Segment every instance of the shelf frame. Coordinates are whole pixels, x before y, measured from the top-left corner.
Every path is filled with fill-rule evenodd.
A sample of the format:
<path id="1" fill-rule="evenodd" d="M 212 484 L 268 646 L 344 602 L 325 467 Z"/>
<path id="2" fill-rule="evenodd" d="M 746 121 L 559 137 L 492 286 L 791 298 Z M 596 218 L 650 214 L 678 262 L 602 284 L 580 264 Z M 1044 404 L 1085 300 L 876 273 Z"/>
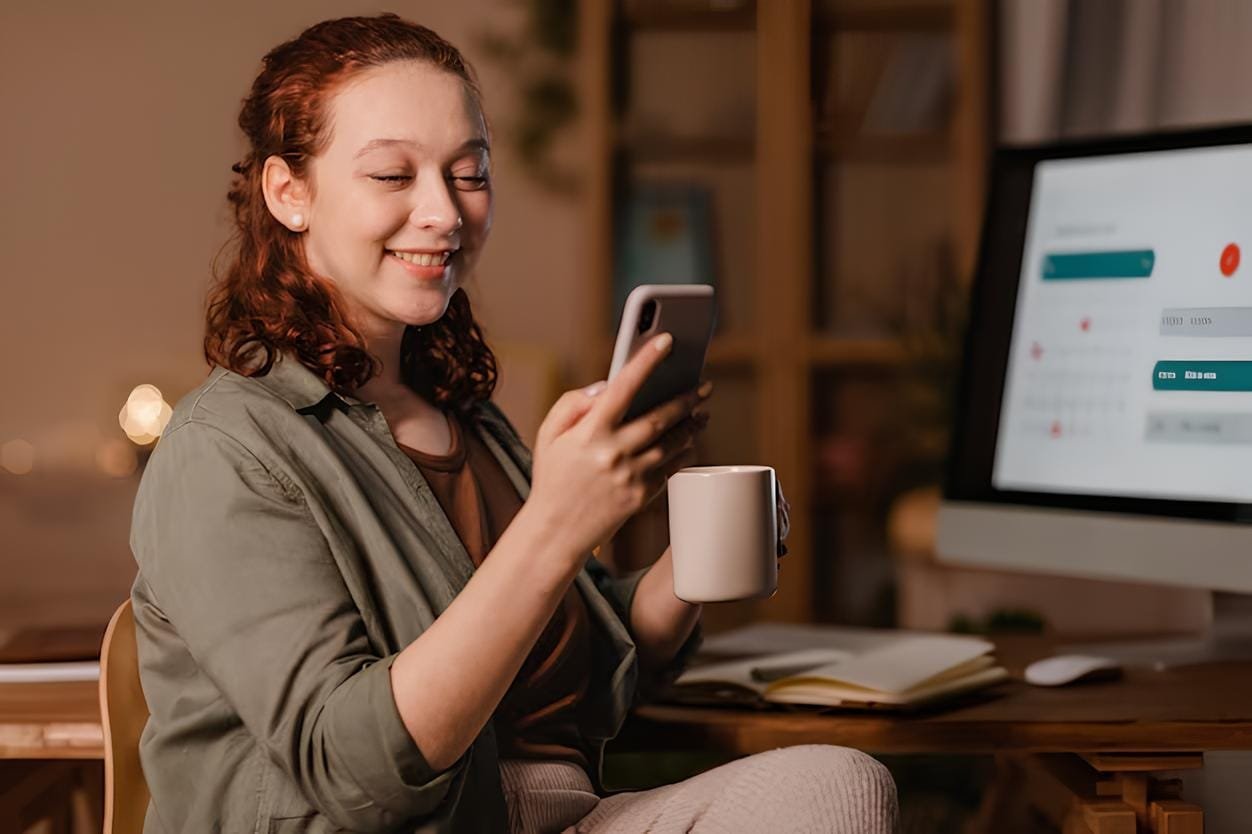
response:
<path id="1" fill-rule="evenodd" d="M 710 631 L 752 620 L 811 621 L 829 617 L 822 607 L 831 589 L 816 588 L 813 511 L 817 442 L 811 427 L 816 378 L 823 373 L 905 368 L 910 360 L 906 346 L 893 338 L 841 336 L 816 330 L 811 307 L 816 276 L 813 172 L 820 161 L 900 165 L 949 164 L 954 172 L 954 260 L 961 279 L 968 280 L 978 243 L 991 136 L 991 1 L 985 0 L 883 4 L 876 0 L 845 0 L 832 11 L 815 10 L 813 0 L 762 0 L 732 13 L 630 11 L 614 0 L 580 0 L 580 73 L 588 175 L 585 181 L 587 285 L 584 289 L 586 350 L 576 359 L 582 379 L 602 379 L 612 348 L 614 178 L 632 163 L 754 164 L 756 257 L 752 272 L 753 327 L 716 336 L 709 350 L 707 376 L 749 373 L 756 393 L 757 447 L 761 459 L 774 467 L 794 508 L 788 555 L 778 593 L 771 600 L 706 607 L 705 620 Z M 693 32 L 752 31 L 756 40 L 756 122 L 752 138 L 626 137 L 613 104 L 615 44 L 640 31 Z M 952 36 L 958 69 L 949 125 L 940 133 L 873 143 L 848 139 L 837 124 L 818 134 L 811 97 L 814 50 L 820 38 L 838 30 L 943 31 Z M 787 281 L 765 279 L 785 274 Z"/>

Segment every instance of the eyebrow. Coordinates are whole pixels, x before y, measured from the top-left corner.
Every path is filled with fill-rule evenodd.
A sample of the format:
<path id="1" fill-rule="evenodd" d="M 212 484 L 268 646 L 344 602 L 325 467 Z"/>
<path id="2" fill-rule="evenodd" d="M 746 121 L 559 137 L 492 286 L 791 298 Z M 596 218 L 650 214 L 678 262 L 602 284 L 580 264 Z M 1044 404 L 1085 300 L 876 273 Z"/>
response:
<path id="1" fill-rule="evenodd" d="M 403 145 L 417 148 L 419 144 L 407 139 L 385 138 L 377 138 L 368 142 L 353 155 L 354 160 L 376 149 L 397 145 Z M 489 144 L 485 138 L 479 137 L 474 137 L 463 143 L 457 150 L 461 152 L 472 150 L 490 151 Z"/>

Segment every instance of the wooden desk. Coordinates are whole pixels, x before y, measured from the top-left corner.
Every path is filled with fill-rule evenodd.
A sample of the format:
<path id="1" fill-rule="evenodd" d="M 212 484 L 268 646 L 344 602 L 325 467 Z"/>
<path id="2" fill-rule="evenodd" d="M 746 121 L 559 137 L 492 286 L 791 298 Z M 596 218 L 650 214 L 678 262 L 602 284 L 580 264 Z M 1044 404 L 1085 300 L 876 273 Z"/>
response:
<path id="1" fill-rule="evenodd" d="M 702 750 L 744 755 L 788 745 L 826 742 L 878 753 L 991 753 L 1018 767 L 1037 766 L 1022 759 L 1023 754 L 1054 753 L 1084 754 L 1088 767 L 1101 776 L 1090 785 L 1090 802 L 1104 796 L 1101 814 L 1116 822 L 1119 804 L 1134 810 L 1134 795 L 1141 792 L 1146 803 L 1151 773 L 1197 766 L 1202 751 L 1252 750 L 1252 662 L 1184 667 L 1162 671 L 1130 668 L 1123 680 L 1047 690 L 1011 682 L 972 702 L 912 715 L 756 711 L 652 705 L 637 710 L 610 749 L 616 751 Z M 0 759 L 100 759 L 104 756 L 95 683 L 0 684 Z M 1050 652 L 1047 642 L 998 640 L 1002 661 L 1015 674 L 1030 660 Z M 1046 768 L 1051 777 L 1081 792 L 1081 786 L 1051 763 Z M 1145 831 L 1185 831 L 1190 828 L 1139 828 Z M 1110 781 L 1116 782 L 1117 794 L 1109 793 Z"/>
<path id="2" fill-rule="evenodd" d="M 33 830 L 82 834 L 101 831 L 103 809 L 104 750 L 96 681 L 34 684 L 0 684 L 0 832 Z M 97 658 L 104 627 L 95 626 L 42 628 L 0 634 L 0 661 L 22 663 L 42 660 L 71 661 Z"/>
<path id="3" fill-rule="evenodd" d="M 1052 688 L 1032 687 L 1015 679 L 969 701 L 910 715 L 860 712 L 757 710 L 653 705 L 638 708 L 609 749 L 615 752 L 702 750 L 738 756 L 796 744 L 821 743 L 854 747 L 873 753 L 994 754 L 1019 777 L 1024 769 L 1069 789 L 1072 801 L 1087 805 L 1057 807 L 1062 818 L 1074 811 L 1112 820 L 1108 827 L 1068 828 L 1064 831 L 1192 831 L 1196 816 L 1173 827 L 1151 827 L 1151 774 L 1200 767 L 1204 751 L 1252 750 L 1252 662 L 1181 667 L 1160 671 L 1130 667 L 1122 680 Z M 1017 677 L 1028 662 L 1053 652 L 1051 641 L 1030 638 L 997 640 L 998 652 L 1004 665 Z M 1082 769 L 1054 758 L 1033 756 L 1048 753 L 1080 754 Z M 1163 795 L 1181 820 L 1189 807 L 1177 802 L 1177 793 Z M 998 792 L 1022 791 L 1001 780 Z M 1139 821 L 1126 830 L 1126 813 Z M 1005 797 L 993 796 L 986 801 L 993 805 Z"/>
<path id="4" fill-rule="evenodd" d="M 879 753 L 1112 752 L 1252 750 L 1252 663 L 1193 666 L 1157 672 L 1144 669 L 1129 669 L 1123 680 L 1047 689 L 1012 681 L 971 702 L 911 715 L 797 711 L 791 712 L 652 705 L 637 709 L 613 749 L 713 749 L 742 756 L 786 745 L 809 743 L 839 744 Z"/>
<path id="5" fill-rule="evenodd" d="M 0 684 L 0 759 L 104 759 L 103 742 L 96 682 L 82 682 L 30 684 Z M 67 627 L 35 628 L 0 634 L 0 663 L 97 660 L 105 627 L 102 623 Z"/>
<path id="6" fill-rule="evenodd" d="M 103 738 L 95 682 L 69 682 L 49 684 L 0 684 L 0 831 L 24 831 L 32 829 L 79 834 L 100 831 L 103 809 Z"/>
<path id="7" fill-rule="evenodd" d="M 0 684 L 0 759 L 104 759 L 103 742 L 96 682 L 64 682 L 31 684 Z"/>
<path id="8" fill-rule="evenodd" d="M 881 753 L 942 753 L 1051 752 L 1087 753 L 1252 750 L 1252 662 L 1197 665 L 1163 670 L 1129 667 L 1121 680 L 1049 688 L 1029 686 L 1019 680 L 1027 664 L 1057 652 L 1057 640 L 1039 637 L 997 637 L 995 654 L 1014 679 L 968 700 L 913 714 L 858 712 L 768 711 L 652 705 L 636 710 L 614 749 L 713 749 L 742 756 L 787 744 L 833 743 Z"/>

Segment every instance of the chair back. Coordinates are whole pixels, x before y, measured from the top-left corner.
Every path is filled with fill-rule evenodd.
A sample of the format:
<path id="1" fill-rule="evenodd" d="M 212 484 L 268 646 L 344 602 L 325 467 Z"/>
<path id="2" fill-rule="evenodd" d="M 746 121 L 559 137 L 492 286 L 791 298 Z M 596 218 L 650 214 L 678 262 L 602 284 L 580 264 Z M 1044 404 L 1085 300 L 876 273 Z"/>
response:
<path id="1" fill-rule="evenodd" d="M 131 602 L 128 598 L 114 613 L 103 638 L 100 661 L 99 694 L 105 750 L 105 781 L 104 834 L 141 834 L 150 796 L 139 758 L 139 740 L 150 713 L 140 683 L 135 624 Z"/>

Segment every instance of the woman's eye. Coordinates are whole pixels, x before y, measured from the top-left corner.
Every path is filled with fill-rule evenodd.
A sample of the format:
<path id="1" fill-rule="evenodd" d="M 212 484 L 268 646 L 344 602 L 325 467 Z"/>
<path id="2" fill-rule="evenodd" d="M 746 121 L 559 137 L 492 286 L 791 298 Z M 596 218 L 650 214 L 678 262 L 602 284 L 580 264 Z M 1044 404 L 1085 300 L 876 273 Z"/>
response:
<path id="1" fill-rule="evenodd" d="M 404 182 L 413 178 L 408 175 L 374 175 L 370 178 L 384 182 Z"/>
<path id="2" fill-rule="evenodd" d="M 487 186 L 488 182 L 488 177 L 484 176 L 453 176 L 451 178 L 456 188 L 465 191 L 474 191 L 481 190 Z"/>

